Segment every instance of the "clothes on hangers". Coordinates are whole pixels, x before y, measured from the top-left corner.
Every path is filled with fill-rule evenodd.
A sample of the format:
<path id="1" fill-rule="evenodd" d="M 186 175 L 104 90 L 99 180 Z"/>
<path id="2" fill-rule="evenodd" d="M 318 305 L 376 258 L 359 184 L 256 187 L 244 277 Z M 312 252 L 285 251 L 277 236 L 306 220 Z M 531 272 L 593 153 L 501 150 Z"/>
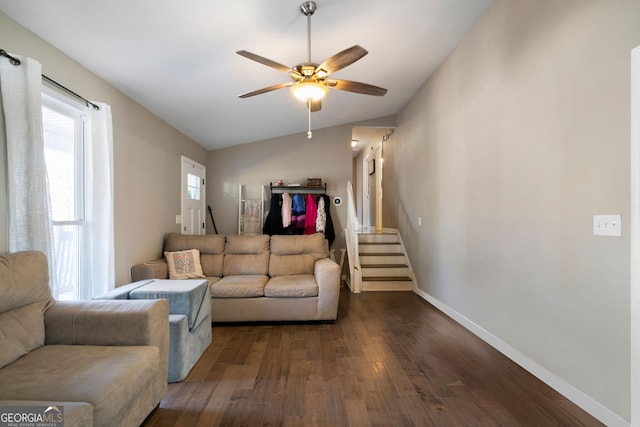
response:
<path id="1" fill-rule="evenodd" d="M 269 212 L 266 219 L 262 230 L 263 234 L 271 235 L 284 233 L 283 221 L 282 216 L 282 194 L 272 194 Z"/>
<path id="2" fill-rule="evenodd" d="M 305 219 L 304 234 L 312 234 L 316 233 L 317 206 L 314 195 L 308 193 L 306 200 L 306 210 Z"/>
<path id="3" fill-rule="evenodd" d="M 326 228 L 326 217 L 324 199 L 321 197 L 319 197 L 317 205 L 318 205 L 316 223 L 316 232 L 324 233 Z"/>
<path id="4" fill-rule="evenodd" d="M 329 248 L 335 239 L 335 233 L 330 213 L 330 197 L 324 193 L 320 197 L 323 199 L 325 207 L 326 218 L 325 233 L 324 231 L 325 237 L 329 243 Z"/>
<path id="5" fill-rule="evenodd" d="M 303 195 L 297 193 L 293 195 L 292 202 L 292 209 L 291 224 L 290 226 L 294 229 L 294 233 L 301 233 L 304 229 L 305 225 L 306 211 L 306 205 L 305 200 Z"/>
<path id="6" fill-rule="evenodd" d="M 312 234 L 316 232 L 324 233 L 330 247 L 335 239 L 335 233 L 330 212 L 330 197 L 325 194 L 316 195 L 310 194 L 305 195 L 301 194 L 275 193 L 271 195 L 270 209 L 262 229 L 263 233 L 269 235 L 298 234 Z"/>
<path id="7" fill-rule="evenodd" d="M 291 196 L 287 193 L 282 193 L 282 207 L 281 211 L 282 219 L 282 225 L 285 229 L 291 225 L 292 209 L 292 201 Z"/>

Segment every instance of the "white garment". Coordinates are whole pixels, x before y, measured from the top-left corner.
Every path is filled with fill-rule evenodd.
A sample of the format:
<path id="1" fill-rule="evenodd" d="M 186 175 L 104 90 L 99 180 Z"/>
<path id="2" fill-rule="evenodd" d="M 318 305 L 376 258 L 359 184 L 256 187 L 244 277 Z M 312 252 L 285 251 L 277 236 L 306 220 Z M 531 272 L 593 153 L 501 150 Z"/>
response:
<path id="1" fill-rule="evenodd" d="M 284 229 L 291 225 L 292 209 L 292 201 L 291 196 L 287 193 L 282 193 L 282 202 L 281 213 L 283 225 Z"/>
<path id="2" fill-rule="evenodd" d="M 320 197 L 318 201 L 317 211 L 316 226 L 316 232 L 324 233 L 326 228 L 326 216 L 324 198 Z"/>

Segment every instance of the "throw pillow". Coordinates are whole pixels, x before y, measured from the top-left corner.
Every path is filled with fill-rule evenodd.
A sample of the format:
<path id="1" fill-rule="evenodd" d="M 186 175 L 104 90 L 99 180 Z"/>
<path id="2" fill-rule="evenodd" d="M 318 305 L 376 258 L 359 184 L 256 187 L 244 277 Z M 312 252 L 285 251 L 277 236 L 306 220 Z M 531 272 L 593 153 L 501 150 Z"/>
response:
<path id="1" fill-rule="evenodd" d="M 163 252 L 167 261 L 169 273 L 169 278 L 173 280 L 180 279 L 205 278 L 200 261 L 200 252 L 196 249 L 192 249 L 188 250 L 171 252 Z"/>

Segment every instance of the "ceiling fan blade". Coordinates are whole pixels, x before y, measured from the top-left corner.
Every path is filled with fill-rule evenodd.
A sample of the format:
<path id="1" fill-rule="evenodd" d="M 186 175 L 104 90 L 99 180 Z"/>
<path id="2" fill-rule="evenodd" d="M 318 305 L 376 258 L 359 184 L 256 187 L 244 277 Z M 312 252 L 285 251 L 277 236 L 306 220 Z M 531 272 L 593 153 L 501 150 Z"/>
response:
<path id="1" fill-rule="evenodd" d="M 289 67 L 261 56 L 252 53 L 245 50 L 241 50 L 236 52 L 238 54 L 244 57 L 260 63 L 280 71 L 287 73 L 291 71 Z"/>
<path id="2" fill-rule="evenodd" d="M 355 62 L 366 55 L 368 52 L 367 50 L 358 45 L 355 45 L 338 53 L 327 59 L 317 67 L 317 70 L 321 69 L 325 71 L 329 74 L 331 74 Z"/>
<path id="3" fill-rule="evenodd" d="M 364 83 L 352 81 L 344 80 L 330 80 L 326 82 L 329 86 L 339 90 L 347 91 L 362 94 L 377 96 L 383 96 L 387 93 L 387 89 L 372 85 Z"/>
<path id="4" fill-rule="evenodd" d="M 291 82 L 286 82 L 288 83 L 283 83 L 274 85 L 260 89 L 240 95 L 239 94 L 239 98 L 246 98 L 265 93 L 279 89 L 291 86 L 295 83 Z"/>
<path id="5" fill-rule="evenodd" d="M 316 112 L 321 110 L 322 106 L 322 100 L 320 99 L 318 100 L 313 100 L 309 101 L 311 104 L 311 112 Z"/>

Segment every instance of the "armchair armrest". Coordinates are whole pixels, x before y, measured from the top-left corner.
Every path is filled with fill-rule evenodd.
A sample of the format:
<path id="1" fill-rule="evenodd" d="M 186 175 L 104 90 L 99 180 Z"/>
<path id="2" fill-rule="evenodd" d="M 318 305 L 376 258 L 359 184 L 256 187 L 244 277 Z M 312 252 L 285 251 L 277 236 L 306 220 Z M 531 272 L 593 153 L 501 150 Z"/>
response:
<path id="1" fill-rule="evenodd" d="M 314 274 L 318 287 L 318 312 L 320 320 L 335 320 L 337 315 L 340 287 L 340 266 L 335 262 L 329 258 L 323 258 L 316 261 L 314 267 Z"/>
<path id="2" fill-rule="evenodd" d="M 121 345 L 160 345 L 164 339 L 163 333 L 168 331 L 168 302 L 164 300 L 93 300 L 89 301 L 58 301 L 45 312 L 45 344 L 92 345 L 116 346 Z"/>
<path id="3" fill-rule="evenodd" d="M 131 273 L 132 281 L 134 282 L 147 279 L 168 279 L 168 267 L 167 263 L 165 259 L 157 259 L 159 260 L 150 261 L 143 263 L 135 265 L 131 268 Z"/>
<path id="4" fill-rule="evenodd" d="M 169 336 L 169 317 L 167 300 L 93 300 L 89 301 L 58 301 L 44 313 L 45 329 L 45 344 L 50 345 L 60 344 L 71 345 L 119 346 L 155 346 L 159 348 L 161 366 L 165 368 L 164 375 L 167 376 L 168 366 Z"/>

